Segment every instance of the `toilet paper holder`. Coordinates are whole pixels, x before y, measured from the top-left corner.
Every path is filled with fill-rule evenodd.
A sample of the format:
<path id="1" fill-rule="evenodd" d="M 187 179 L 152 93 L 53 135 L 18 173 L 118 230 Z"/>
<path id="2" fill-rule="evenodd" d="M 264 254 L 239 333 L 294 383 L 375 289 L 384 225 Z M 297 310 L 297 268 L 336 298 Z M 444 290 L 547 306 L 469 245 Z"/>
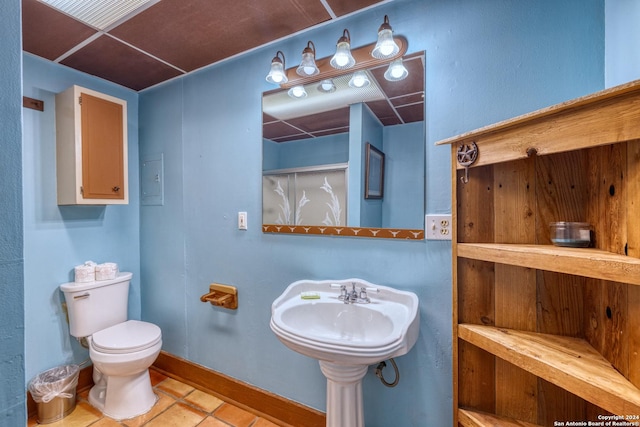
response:
<path id="1" fill-rule="evenodd" d="M 199 298 L 203 302 L 208 302 L 215 306 L 236 310 L 238 306 L 238 294 L 236 286 L 213 283 L 209 285 L 209 293 L 203 295 Z"/>

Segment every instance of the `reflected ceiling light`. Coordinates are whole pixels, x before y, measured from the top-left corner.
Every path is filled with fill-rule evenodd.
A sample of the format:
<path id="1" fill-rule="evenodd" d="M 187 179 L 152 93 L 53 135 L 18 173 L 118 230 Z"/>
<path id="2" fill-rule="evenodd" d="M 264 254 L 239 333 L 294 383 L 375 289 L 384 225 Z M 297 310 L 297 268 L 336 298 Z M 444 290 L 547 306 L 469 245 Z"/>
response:
<path id="1" fill-rule="evenodd" d="M 395 56 L 399 51 L 399 47 L 393 38 L 392 33 L 392 29 L 389 23 L 388 15 L 385 15 L 383 24 L 380 27 L 378 31 L 378 40 L 371 54 L 374 58 L 381 59 L 386 59 Z"/>
<path id="2" fill-rule="evenodd" d="M 365 71 L 356 71 L 358 72 L 354 73 L 348 84 L 349 84 L 350 87 L 355 88 L 362 88 L 366 87 L 370 85 L 370 82 Z"/>
<path id="3" fill-rule="evenodd" d="M 267 81 L 274 84 L 282 84 L 287 82 L 288 80 L 284 69 L 285 59 L 284 55 L 281 51 L 277 51 L 276 56 L 272 60 L 271 67 L 270 71 L 266 77 Z M 279 59 L 281 55 L 282 59 Z"/>
<path id="4" fill-rule="evenodd" d="M 345 29 L 342 36 L 337 43 L 336 52 L 330 61 L 330 65 L 334 68 L 339 69 L 347 69 L 353 67 L 355 64 L 355 60 L 351 54 L 350 41 L 350 35 L 349 30 Z"/>
<path id="5" fill-rule="evenodd" d="M 389 81 L 399 81 L 405 79 L 408 75 L 408 71 L 404 65 L 401 58 L 391 62 L 387 70 L 384 74 L 385 79 Z"/>
<path id="6" fill-rule="evenodd" d="M 297 74 L 304 77 L 317 75 L 320 72 L 315 62 L 315 46 L 313 42 L 309 41 L 302 54 L 302 60 L 299 66 L 296 71 Z"/>
<path id="7" fill-rule="evenodd" d="M 288 90 L 288 95 L 293 98 L 298 99 L 305 98 L 307 97 L 307 93 L 303 85 L 297 85 Z"/>
<path id="8" fill-rule="evenodd" d="M 325 93 L 331 93 L 335 91 L 336 87 L 332 79 L 325 79 L 320 83 L 318 87 L 317 86 L 318 91 Z"/>

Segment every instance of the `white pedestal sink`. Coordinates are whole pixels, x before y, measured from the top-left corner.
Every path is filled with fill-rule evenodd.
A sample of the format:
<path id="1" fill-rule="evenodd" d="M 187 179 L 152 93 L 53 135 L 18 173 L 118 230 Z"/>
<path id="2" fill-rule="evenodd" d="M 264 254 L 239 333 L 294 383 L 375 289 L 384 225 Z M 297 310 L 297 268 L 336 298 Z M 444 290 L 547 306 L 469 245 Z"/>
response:
<path id="1" fill-rule="evenodd" d="M 299 353 L 319 360 L 321 370 L 327 379 L 327 427 L 364 427 L 364 413 L 362 399 L 362 379 L 367 372 L 369 365 L 406 354 L 416 342 L 419 331 L 418 299 L 415 294 L 383 286 L 377 286 L 360 279 L 313 281 L 305 280 L 292 283 L 272 305 L 271 329 L 286 346 Z M 342 284 L 351 292 L 354 284 L 358 297 L 362 296 L 361 289 L 365 289 L 370 302 L 362 302 L 364 298 L 357 298 L 356 302 L 346 303 L 340 298 Z"/>

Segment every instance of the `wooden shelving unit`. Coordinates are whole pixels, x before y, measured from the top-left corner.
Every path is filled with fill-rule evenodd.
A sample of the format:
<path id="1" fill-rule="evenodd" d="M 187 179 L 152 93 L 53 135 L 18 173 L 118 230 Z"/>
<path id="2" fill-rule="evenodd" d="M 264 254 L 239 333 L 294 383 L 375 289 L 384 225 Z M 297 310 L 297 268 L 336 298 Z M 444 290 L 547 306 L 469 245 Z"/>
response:
<path id="1" fill-rule="evenodd" d="M 437 144 L 451 144 L 453 171 L 453 347 L 454 426 L 545 426 L 568 421 L 602 421 L 598 416 L 615 414 L 637 423 L 640 413 L 640 264 L 640 80 L 441 141 Z M 564 248 L 551 245 L 549 223 L 557 221 L 590 222 L 593 233 L 592 248 Z M 477 159 L 466 171 L 457 161 L 459 152 L 474 144 L 478 147 Z"/>
<path id="2" fill-rule="evenodd" d="M 486 244 L 467 244 L 459 243 L 458 248 L 458 257 L 501 263 L 505 262 L 510 265 L 551 271 L 613 281 L 626 282 L 636 285 L 640 285 L 640 259 L 633 258 L 595 249 L 566 248 L 549 245 Z"/>
<path id="3" fill-rule="evenodd" d="M 459 409 L 458 416 L 461 424 L 465 426 L 480 427 L 492 426 L 509 427 L 543 427 L 539 425 L 511 419 L 506 417 L 502 417 L 491 414 L 474 411 L 471 410 Z"/>

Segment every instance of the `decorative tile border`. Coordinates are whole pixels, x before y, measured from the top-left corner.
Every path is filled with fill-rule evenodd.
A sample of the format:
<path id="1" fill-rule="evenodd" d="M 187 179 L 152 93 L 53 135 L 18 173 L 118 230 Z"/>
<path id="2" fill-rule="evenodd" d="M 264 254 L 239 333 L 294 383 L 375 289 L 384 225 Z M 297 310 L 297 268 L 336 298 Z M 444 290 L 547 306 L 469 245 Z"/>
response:
<path id="1" fill-rule="evenodd" d="M 272 224 L 263 224 L 262 229 L 264 233 L 298 234 L 357 237 L 398 239 L 421 240 L 425 239 L 424 230 L 420 229 L 392 229 L 380 228 L 358 227 L 313 226 L 300 226 Z"/>

